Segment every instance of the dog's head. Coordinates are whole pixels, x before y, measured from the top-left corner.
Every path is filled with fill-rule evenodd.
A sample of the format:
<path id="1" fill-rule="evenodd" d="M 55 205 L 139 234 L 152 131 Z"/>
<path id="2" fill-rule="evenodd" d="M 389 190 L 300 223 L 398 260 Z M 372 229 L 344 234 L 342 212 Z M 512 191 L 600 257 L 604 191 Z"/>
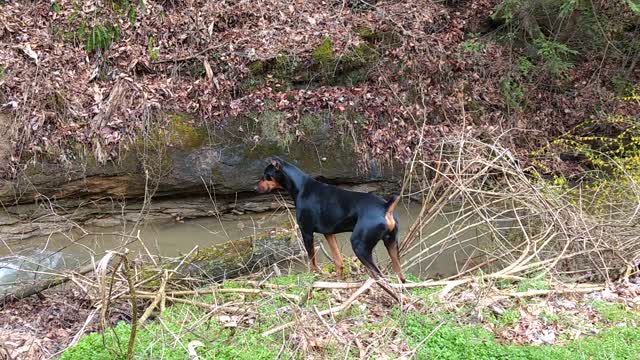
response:
<path id="1" fill-rule="evenodd" d="M 277 157 L 273 157 L 270 161 L 269 165 L 265 169 L 262 178 L 258 182 L 255 189 L 257 193 L 267 193 L 275 189 L 285 189 L 283 187 L 285 175 L 283 171 L 283 161 Z"/>

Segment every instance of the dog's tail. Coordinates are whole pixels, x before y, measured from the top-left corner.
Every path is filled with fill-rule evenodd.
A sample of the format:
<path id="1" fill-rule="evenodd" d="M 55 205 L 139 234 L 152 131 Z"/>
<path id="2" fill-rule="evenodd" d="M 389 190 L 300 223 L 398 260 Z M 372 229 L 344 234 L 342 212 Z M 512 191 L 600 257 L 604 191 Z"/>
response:
<path id="1" fill-rule="evenodd" d="M 396 195 L 392 195 L 387 201 L 384 206 L 386 210 L 387 213 L 391 213 L 394 211 L 398 204 L 400 199 L 400 197 Z"/>
<path id="2" fill-rule="evenodd" d="M 384 206 L 386 210 L 385 213 L 385 220 L 386 220 L 389 231 L 393 231 L 396 227 L 397 225 L 393 215 L 393 213 L 398 204 L 400 200 L 400 197 L 396 195 L 392 195 L 387 201 Z"/>

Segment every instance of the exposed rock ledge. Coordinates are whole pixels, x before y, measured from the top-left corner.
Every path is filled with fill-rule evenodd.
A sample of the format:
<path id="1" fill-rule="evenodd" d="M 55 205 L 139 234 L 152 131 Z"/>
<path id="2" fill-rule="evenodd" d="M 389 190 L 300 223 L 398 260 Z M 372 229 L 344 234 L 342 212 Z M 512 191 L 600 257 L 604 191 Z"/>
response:
<path id="1" fill-rule="evenodd" d="M 281 206 L 273 195 L 257 195 L 252 191 L 271 154 L 282 156 L 320 180 L 383 194 L 397 189 L 400 171 L 382 167 L 377 161 L 370 161 L 364 170 L 358 165 L 352 145 L 328 126 L 326 118 L 319 116 L 313 119 L 315 132 L 308 134 L 305 141 L 283 144 L 280 138 L 270 138 L 264 131 L 266 119 L 239 120 L 226 128 L 213 133 L 194 127 L 184 118 L 174 117 L 167 126 L 147 136 L 147 140 L 134 144 L 122 154 L 120 162 L 99 165 L 84 147 L 79 147 L 72 164 L 61 165 L 43 160 L 36 161 L 19 179 L 0 180 L 0 240 L 16 240 L 66 230 L 78 225 L 111 226 L 127 221 L 137 221 L 142 215 L 147 220 L 166 220 L 263 211 Z M 153 201 L 142 211 L 142 200 L 153 192 Z"/>

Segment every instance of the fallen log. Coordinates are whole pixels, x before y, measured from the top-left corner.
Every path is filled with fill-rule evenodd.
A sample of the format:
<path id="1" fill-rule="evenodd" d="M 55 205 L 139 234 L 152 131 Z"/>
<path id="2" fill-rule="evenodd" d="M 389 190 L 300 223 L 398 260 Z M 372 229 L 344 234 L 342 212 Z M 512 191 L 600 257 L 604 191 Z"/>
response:
<path id="1" fill-rule="evenodd" d="M 163 268 L 177 271 L 173 278 L 197 279 L 207 282 L 215 282 L 256 272 L 261 269 L 293 258 L 302 255 L 302 248 L 298 242 L 294 231 L 286 229 L 274 229 L 236 240 L 232 240 L 218 245 L 196 250 L 182 259 L 178 258 L 163 266 Z"/>
<path id="2" fill-rule="evenodd" d="M 14 302 L 21 299 L 29 297 L 33 295 L 39 294 L 46 290 L 63 284 L 70 280 L 74 274 L 86 274 L 93 271 L 93 265 L 87 265 L 82 267 L 81 267 L 71 273 L 62 275 L 62 276 L 39 281 L 35 283 L 17 288 L 10 292 L 4 294 L 0 299 L 0 309 L 7 304 Z"/>

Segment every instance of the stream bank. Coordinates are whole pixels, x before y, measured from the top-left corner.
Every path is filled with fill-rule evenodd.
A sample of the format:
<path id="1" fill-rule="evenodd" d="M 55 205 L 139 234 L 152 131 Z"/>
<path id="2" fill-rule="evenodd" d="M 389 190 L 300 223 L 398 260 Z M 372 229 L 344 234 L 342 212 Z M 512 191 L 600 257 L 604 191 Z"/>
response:
<path id="1" fill-rule="evenodd" d="M 113 227 L 141 221 L 169 221 L 235 214 L 257 213 L 282 207 L 272 195 L 260 195 L 254 192 L 255 184 L 271 156 L 278 155 L 295 164 L 318 180 L 360 191 L 373 192 L 384 195 L 398 190 L 403 168 L 373 160 L 363 163 L 358 161 L 352 141 L 332 131 L 327 115 L 319 114 L 314 119 L 314 128 L 304 140 L 282 144 L 276 134 L 269 133 L 266 123 L 275 121 L 267 117 L 252 119 L 246 118 L 239 128 L 229 127 L 213 130 L 195 126 L 187 116 L 169 115 L 168 126 L 153 129 L 143 138 L 123 149 L 118 161 L 101 165 L 85 145 L 77 144 L 72 160 L 64 164 L 45 158 L 34 159 L 20 176 L 12 180 L 0 180 L 0 240 L 7 241 L 21 240 L 86 226 Z"/>

